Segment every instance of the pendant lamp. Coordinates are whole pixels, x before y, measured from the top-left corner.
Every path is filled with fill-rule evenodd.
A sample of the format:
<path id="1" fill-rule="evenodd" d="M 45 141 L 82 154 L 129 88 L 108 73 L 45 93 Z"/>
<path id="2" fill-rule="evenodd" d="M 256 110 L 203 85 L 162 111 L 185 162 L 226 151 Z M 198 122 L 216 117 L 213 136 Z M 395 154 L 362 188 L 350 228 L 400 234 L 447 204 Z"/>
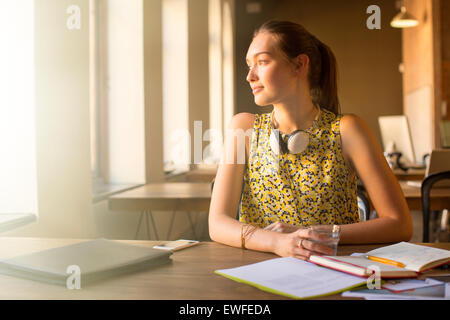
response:
<path id="1" fill-rule="evenodd" d="M 407 12 L 405 6 L 401 6 L 401 12 L 396 15 L 392 20 L 390 24 L 392 27 L 397 28 L 405 28 L 418 26 L 419 22 L 417 19 Z"/>

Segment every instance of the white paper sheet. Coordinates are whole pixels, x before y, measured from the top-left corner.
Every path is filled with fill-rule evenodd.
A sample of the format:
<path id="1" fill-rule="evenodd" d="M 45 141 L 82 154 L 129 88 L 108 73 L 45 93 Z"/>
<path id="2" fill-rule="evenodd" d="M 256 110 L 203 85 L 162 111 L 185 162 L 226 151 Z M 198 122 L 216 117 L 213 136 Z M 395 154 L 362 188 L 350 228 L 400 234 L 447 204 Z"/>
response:
<path id="1" fill-rule="evenodd" d="M 236 268 L 218 270 L 215 272 L 238 281 L 250 284 L 264 290 L 297 298 L 305 298 L 340 292 L 343 290 L 366 283 L 366 279 L 315 265 L 315 264 L 290 257 L 288 258 L 277 258 L 257 263 Z"/>
<path id="2" fill-rule="evenodd" d="M 342 293 L 342 297 L 359 297 L 364 298 L 367 300 L 400 300 L 398 299 L 407 300 L 449 300 L 450 296 L 446 294 L 448 289 L 449 283 L 439 285 L 430 287 L 420 288 L 403 292 L 398 293 L 394 293 L 384 289 L 377 290 L 363 289 L 364 290 L 347 291 Z"/>
<path id="3" fill-rule="evenodd" d="M 382 286 L 383 288 L 393 292 L 401 292 L 409 290 L 427 287 L 434 286 L 444 283 L 442 282 L 437 280 L 426 278 L 428 279 L 423 280 L 413 279 L 407 279 L 388 281 L 384 284 Z"/>

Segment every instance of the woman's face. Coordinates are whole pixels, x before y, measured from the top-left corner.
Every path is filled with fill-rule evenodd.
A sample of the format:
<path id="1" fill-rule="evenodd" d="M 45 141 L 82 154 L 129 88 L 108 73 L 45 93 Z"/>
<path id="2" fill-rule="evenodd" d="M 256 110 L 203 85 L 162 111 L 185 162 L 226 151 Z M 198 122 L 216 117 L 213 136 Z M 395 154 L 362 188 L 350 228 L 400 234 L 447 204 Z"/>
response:
<path id="1" fill-rule="evenodd" d="M 270 105 L 279 103 L 291 98 L 298 93 L 297 86 L 299 78 L 294 66 L 285 56 L 277 46 L 276 40 L 270 33 L 264 32 L 260 32 L 253 40 L 247 52 L 246 60 L 249 67 L 249 71 L 246 78 L 250 85 L 254 96 L 255 103 L 260 106 Z"/>

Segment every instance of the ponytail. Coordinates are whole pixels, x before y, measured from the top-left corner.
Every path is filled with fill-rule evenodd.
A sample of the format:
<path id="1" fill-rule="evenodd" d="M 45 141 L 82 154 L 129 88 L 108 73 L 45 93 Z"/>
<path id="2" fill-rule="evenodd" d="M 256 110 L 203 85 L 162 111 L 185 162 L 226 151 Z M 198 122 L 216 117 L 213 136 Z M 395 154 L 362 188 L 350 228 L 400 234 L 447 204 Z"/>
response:
<path id="1" fill-rule="evenodd" d="M 319 50 L 321 57 L 321 67 L 318 88 L 315 90 L 319 89 L 317 100 L 317 104 L 323 108 L 328 110 L 336 114 L 340 114 L 340 105 L 338 97 L 337 88 L 337 64 L 336 59 L 333 53 L 329 47 L 317 39 L 317 46 Z"/>

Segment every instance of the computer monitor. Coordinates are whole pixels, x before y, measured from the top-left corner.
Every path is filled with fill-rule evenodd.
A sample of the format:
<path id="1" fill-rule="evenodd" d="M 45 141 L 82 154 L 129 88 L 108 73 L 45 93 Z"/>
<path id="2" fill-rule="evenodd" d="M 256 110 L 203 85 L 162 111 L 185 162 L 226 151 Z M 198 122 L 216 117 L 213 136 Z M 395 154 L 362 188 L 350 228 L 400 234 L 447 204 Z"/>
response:
<path id="1" fill-rule="evenodd" d="M 394 116 L 381 116 L 378 118 L 384 150 L 386 152 L 400 152 L 402 155 L 400 159 L 401 163 L 407 166 L 417 166 L 418 164 L 416 160 L 411 135 L 410 129 L 407 117 L 404 115 L 396 115 Z"/>

